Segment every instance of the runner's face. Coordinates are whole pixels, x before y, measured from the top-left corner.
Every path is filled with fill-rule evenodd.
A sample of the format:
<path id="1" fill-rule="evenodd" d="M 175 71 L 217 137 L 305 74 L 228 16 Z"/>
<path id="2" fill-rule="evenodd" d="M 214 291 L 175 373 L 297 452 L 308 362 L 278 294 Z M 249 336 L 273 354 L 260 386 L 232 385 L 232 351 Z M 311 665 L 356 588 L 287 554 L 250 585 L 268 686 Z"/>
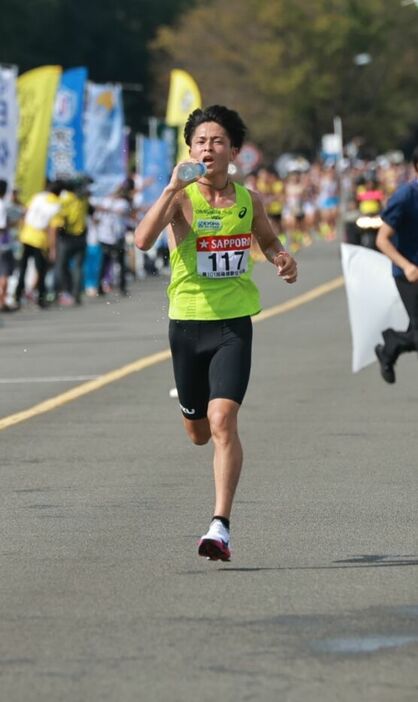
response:
<path id="1" fill-rule="evenodd" d="M 191 157 L 196 159 L 205 163 L 209 175 L 213 175 L 227 171 L 229 163 L 234 160 L 238 150 L 231 146 L 231 141 L 225 129 L 220 125 L 214 122 L 205 122 L 197 127 L 193 135 L 191 142 L 190 153 Z"/>

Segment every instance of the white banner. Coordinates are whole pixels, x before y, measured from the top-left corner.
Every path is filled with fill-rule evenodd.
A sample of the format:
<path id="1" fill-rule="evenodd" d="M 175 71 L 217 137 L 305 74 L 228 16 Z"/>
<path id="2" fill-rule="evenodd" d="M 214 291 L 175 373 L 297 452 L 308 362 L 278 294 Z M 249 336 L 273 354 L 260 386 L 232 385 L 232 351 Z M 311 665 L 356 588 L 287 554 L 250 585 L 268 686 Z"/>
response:
<path id="1" fill-rule="evenodd" d="M 0 65 L 0 179 L 8 181 L 9 191 L 14 187 L 17 152 L 18 107 L 16 88 L 17 68 L 14 66 Z"/>
<path id="2" fill-rule="evenodd" d="M 352 339 L 352 371 L 357 372 L 377 359 L 373 348 L 379 343 L 383 343 L 382 331 L 390 327 L 402 331 L 406 330 L 409 322 L 407 314 L 400 297 L 393 278 L 390 260 L 384 255 L 376 251 L 364 247 L 345 244 L 341 244 L 342 264 L 345 282 Z"/>

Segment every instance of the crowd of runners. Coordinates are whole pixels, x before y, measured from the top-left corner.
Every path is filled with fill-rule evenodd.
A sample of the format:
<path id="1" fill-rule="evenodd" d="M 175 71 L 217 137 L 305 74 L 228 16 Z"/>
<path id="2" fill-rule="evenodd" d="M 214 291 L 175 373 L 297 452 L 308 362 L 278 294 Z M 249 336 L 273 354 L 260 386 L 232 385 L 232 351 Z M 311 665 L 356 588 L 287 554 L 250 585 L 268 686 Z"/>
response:
<path id="1" fill-rule="evenodd" d="M 402 183 L 407 182 L 413 178 L 413 167 L 397 152 L 373 160 L 359 159 L 345 160 L 337 167 L 336 163 L 319 160 L 311 164 L 304 159 L 289 159 L 288 168 L 280 175 L 274 167 L 262 167 L 247 176 L 243 182 L 246 186 L 260 193 L 269 216 L 277 233 L 292 252 L 296 252 L 301 246 L 309 245 L 318 237 L 325 239 L 332 239 L 336 237 L 339 218 L 341 214 L 345 220 L 344 225 L 359 216 L 380 214 L 388 199 Z"/>

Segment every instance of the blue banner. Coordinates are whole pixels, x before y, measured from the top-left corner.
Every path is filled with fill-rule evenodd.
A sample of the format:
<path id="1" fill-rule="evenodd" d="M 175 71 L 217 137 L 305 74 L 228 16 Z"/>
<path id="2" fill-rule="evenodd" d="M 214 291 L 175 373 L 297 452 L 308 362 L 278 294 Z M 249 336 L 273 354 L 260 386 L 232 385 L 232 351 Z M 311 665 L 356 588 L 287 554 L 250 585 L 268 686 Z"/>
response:
<path id="1" fill-rule="evenodd" d="M 125 128 L 121 86 L 112 84 L 98 84 L 87 82 L 87 97 L 85 115 L 85 171 L 94 180 L 93 189 L 96 195 L 104 195 L 112 193 L 126 178 L 127 165 Z"/>
<path id="2" fill-rule="evenodd" d="M 72 178 L 84 172 L 83 118 L 84 112 L 84 93 L 87 76 L 87 69 L 82 67 L 67 70 L 62 73 L 60 84 L 57 91 L 54 108 L 49 145 L 47 169 L 47 177 L 52 180 L 59 178 L 61 179 Z"/>
<path id="3" fill-rule="evenodd" d="M 159 196 L 169 181 L 171 172 L 170 165 L 169 150 L 169 146 L 166 141 L 160 139 L 143 137 L 139 137 L 139 148 L 137 148 L 138 162 L 138 171 L 141 175 L 145 183 L 151 183 L 143 190 L 143 200 L 145 205 L 152 204 Z"/>

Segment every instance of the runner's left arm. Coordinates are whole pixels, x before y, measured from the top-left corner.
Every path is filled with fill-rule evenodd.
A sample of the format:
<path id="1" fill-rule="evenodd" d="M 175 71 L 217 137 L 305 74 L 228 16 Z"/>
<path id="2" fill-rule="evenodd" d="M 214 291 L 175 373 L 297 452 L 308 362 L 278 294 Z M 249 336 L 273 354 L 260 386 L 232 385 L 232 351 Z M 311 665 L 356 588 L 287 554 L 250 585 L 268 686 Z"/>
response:
<path id="1" fill-rule="evenodd" d="M 293 258 L 284 248 L 280 242 L 272 227 L 261 199 L 258 194 L 253 191 L 249 191 L 253 201 L 253 218 L 252 233 L 255 237 L 266 258 L 276 267 L 279 276 L 289 283 L 294 283 L 297 278 L 297 266 L 296 262 Z"/>

